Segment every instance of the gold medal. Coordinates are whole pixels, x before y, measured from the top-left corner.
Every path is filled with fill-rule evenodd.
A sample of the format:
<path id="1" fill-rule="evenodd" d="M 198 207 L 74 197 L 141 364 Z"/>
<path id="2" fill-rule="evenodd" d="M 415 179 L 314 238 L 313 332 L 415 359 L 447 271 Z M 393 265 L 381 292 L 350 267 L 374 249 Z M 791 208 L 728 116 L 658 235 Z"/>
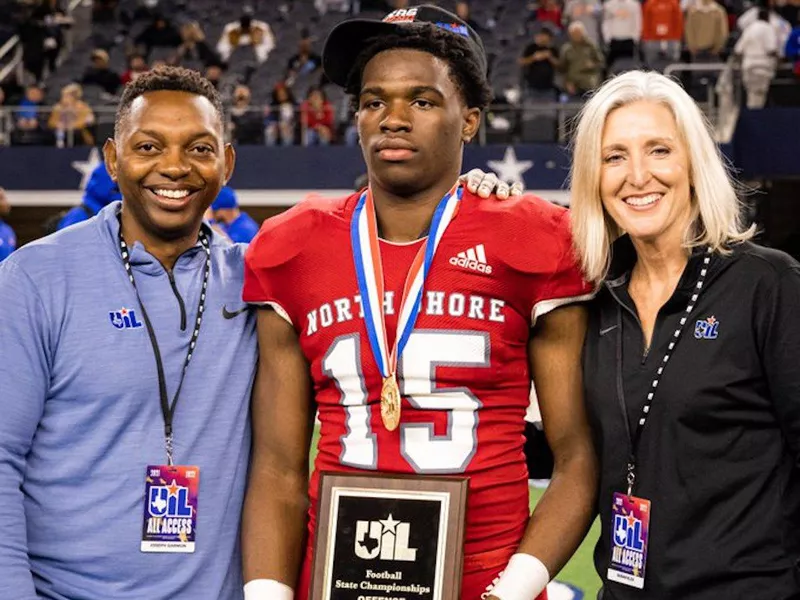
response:
<path id="1" fill-rule="evenodd" d="M 400 421 L 401 407 L 401 397 L 398 385 L 394 373 L 388 377 L 384 378 L 381 393 L 381 415 L 383 423 L 388 431 L 394 431 L 398 426 Z"/>

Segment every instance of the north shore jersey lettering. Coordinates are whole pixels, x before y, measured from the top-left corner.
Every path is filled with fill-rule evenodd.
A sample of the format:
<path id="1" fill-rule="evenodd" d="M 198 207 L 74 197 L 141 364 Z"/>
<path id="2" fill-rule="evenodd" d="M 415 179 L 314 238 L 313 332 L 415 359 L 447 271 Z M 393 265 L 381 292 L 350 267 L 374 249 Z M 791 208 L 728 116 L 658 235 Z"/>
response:
<path id="1" fill-rule="evenodd" d="M 336 200 L 307 201 L 266 222 L 247 252 L 244 297 L 246 302 L 271 305 L 294 326 L 310 370 L 321 429 L 317 457 L 309 491 L 312 501 L 310 531 L 313 535 L 319 471 L 374 471 L 428 475 L 461 475 L 470 477 L 465 548 L 468 555 L 507 547 L 513 552 L 523 535 L 528 517 L 527 471 L 523 451 L 524 416 L 529 403 L 530 377 L 527 347 L 535 317 L 553 307 L 589 293 L 573 257 L 566 210 L 531 196 L 502 202 L 495 199 L 482 200 L 465 191 L 460 209 L 440 241 L 423 289 L 418 317 L 396 368 L 402 399 L 401 426 L 389 433 L 380 418 L 381 379 L 366 330 L 350 241 L 350 222 L 358 195 Z M 399 244 L 379 241 L 385 286 L 383 304 L 389 348 L 393 346 L 406 274 L 423 241 Z"/>
<path id="2" fill-rule="evenodd" d="M 421 313 L 428 316 L 446 316 L 481 321 L 490 321 L 501 323 L 505 321 L 504 311 L 505 302 L 499 299 L 457 292 L 429 291 L 423 293 Z M 325 303 L 309 312 L 306 317 L 307 325 L 305 335 L 310 336 L 333 325 L 351 321 L 354 317 L 364 319 L 364 311 L 361 296 L 357 294 L 351 298 L 340 298 Z M 385 291 L 384 295 L 383 308 L 385 316 L 394 316 L 399 308 L 401 298 L 396 295 L 394 291 Z"/>

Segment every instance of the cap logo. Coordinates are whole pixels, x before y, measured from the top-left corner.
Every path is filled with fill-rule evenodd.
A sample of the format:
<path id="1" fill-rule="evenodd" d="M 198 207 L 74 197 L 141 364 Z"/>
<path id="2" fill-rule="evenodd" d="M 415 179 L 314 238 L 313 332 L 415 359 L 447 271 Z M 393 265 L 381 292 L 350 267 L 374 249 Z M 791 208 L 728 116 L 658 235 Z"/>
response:
<path id="1" fill-rule="evenodd" d="M 469 31 L 466 25 L 461 24 L 453 22 L 436 22 L 435 25 L 440 28 L 459 35 L 469 38 Z"/>
<path id="2" fill-rule="evenodd" d="M 398 9 L 392 12 L 383 19 L 383 22 L 412 22 L 416 19 L 418 8 L 411 8 L 407 9 Z"/>

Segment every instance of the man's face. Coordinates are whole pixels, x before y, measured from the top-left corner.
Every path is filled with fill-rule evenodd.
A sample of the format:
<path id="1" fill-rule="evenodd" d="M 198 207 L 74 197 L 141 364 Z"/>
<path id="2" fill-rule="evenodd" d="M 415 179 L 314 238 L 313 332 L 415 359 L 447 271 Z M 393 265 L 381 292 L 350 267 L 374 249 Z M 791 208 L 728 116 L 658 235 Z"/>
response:
<path id="1" fill-rule="evenodd" d="M 31 87 L 26 90 L 26 95 L 29 101 L 37 103 L 41 103 L 43 99 L 43 93 L 41 89 L 37 87 Z"/>
<path id="2" fill-rule="evenodd" d="M 442 177 L 448 177 L 451 171 L 460 169 L 464 140 L 472 137 L 478 129 L 480 110 L 466 108 L 459 89 L 451 79 L 448 64 L 426 52 L 408 49 L 382 51 L 368 62 L 363 74 L 357 119 L 362 150 L 372 181 L 398 195 L 408 195 L 436 185 Z"/>
<path id="3" fill-rule="evenodd" d="M 542 32 L 538 32 L 534 37 L 534 41 L 538 46 L 543 47 L 551 47 L 551 38 L 549 34 Z"/>
<path id="4" fill-rule="evenodd" d="M 109 140 L 104 147 L 104 158 L 112 179 L 118 183 L 125 204 L 141 227 L 153 236 L 165 240 L 188 236 L 199 226 L 203 215 L 233 171 L 235 157 L 232 147 L 224 142 L 220 117 L 209 100 L 201 96 L 178 91 L 158 91 L 145 94 L 134 100 L 115 140 Z"/>
<path id="5" fill-rule="evenodd" d="M 581 28 L 575 27 L 568 30 L 569 37 L 572 42 L 578 44 L 583 42 L 585 38 L 584 32 Z"/>
<path id="6" fill-rule="evenodd" d="M 215 82 L 219 81 L 222 72 L 220 68 L 216 65 L 212 65 L 207 67 L 205 75 L 206 79 L 210 81 Z"/>

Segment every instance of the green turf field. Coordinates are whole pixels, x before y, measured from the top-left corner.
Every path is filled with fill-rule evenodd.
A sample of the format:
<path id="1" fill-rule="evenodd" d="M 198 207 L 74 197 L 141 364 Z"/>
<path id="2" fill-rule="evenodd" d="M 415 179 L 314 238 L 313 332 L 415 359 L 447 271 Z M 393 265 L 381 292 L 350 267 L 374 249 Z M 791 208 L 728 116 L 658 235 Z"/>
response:
<path id="1" fill-rule="evenodd" d="M 600 581 L 594 569 L 592 561 L 592 554 L 594 546 L 599 535 L 599 524 L 596 520 L 590 532 L 576 553 L 556 579 L 576 586 L 585 592 L 585 600 L 594 600 L 600 585 Z M 536 489 L 531 489 L 530 502 L 532 510 L 544 490 Z M 317 427 L 314 432 L 312 443 L 311 463 L 313 464 L 317 440 L 319 432 Z"/>

